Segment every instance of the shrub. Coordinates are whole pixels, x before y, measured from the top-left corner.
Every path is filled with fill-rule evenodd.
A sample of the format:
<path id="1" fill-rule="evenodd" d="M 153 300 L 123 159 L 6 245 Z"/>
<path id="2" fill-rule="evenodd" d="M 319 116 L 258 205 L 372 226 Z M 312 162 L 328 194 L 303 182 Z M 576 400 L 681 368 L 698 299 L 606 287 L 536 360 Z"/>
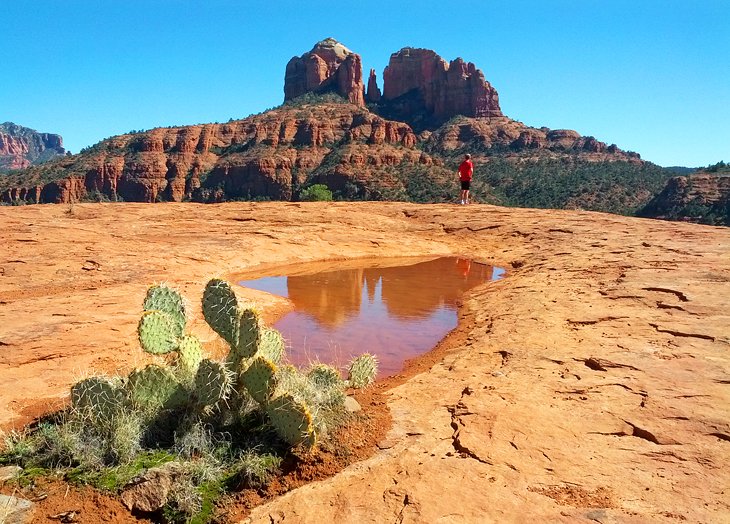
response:
<path id="1" fill-rule="evenodd" d="M 325 184 L 314 184 L 302 190 L 299 195 L 299 200 L 304 201 L 333 201 L 333 194 Z"/>

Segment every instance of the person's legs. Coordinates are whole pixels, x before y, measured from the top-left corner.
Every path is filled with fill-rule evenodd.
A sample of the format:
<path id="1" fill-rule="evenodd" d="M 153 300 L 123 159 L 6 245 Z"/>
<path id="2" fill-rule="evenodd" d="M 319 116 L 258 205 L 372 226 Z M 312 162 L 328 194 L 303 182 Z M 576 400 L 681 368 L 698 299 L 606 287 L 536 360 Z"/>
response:
<path id="1" fill-rule="evenodd" d="M 467 204 L 469 203 L 470 181 L 461 181 L 461 204 Z"/>

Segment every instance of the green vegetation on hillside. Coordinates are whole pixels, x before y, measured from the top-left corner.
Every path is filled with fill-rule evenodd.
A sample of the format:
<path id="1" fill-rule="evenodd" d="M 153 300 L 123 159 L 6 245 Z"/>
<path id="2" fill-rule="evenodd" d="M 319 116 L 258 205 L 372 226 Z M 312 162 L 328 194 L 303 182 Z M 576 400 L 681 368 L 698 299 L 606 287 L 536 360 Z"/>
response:
<path id="1" fill-rule="evenodd" d="M 667 220 L 685 221 L 709 225 L 719 225 L 730 226 L 730 200 L 714 204 L 708 204 L 701 199 L 697 198 L 685 204 L 675 205 L 663 210 L 660 217 Z"/>
<path id="2" fill-rule="evenodd" d="M 550 158 L 524 161 L 492 157 L 489 162 L 475 167 L 475 189 L 478 198 L 480 191 L 489 190 L 494 196 L 496 203 L 509 206 L 545 208 L 576 208 L 622 214 L 632 214 L 662 188 L 672 174 L 661 167 L 648 163 L 641 164 L 622 161 L 610 162 L 595 162 L 577 161 L 569 158 L 557 159 Z"/>
<path id="3" fill-rule="evenodd" d="M 709 165 L 701 171 L 712 173 L 730 173 L 730 164 L 728 164 L 723 161 L 719 161 L 718 163 Z"/>
<path id="4" fill-rule="evenodd" d="M 583 209 L 631 215 L 662 188 L 672 174 L 657 165 L 626 162 L 591 162 L 549 158 L 529 160 L 521 160 L 512 158 L 490 157 L 488 162 L 476 163 L 472 191 L 475 201 L 515 207 L 560 208 Z M 354 200 L 400 200 L 423 203 L 454 202 L 459 194 L 458 178 L 456 172 L 458 161 L 452 160 L 445 166 L 428 166 L 403 162 L 397 166 L 383 166 L 383 175 L 358 191 L 341 194 L 342 198 Z"/>

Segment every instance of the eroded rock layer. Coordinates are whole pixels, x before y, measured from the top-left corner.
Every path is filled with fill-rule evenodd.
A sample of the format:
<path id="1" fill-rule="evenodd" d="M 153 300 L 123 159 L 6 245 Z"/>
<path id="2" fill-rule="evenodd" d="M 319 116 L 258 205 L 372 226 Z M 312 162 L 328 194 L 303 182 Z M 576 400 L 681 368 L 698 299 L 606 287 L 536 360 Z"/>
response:
<path id="1" fill-rule="evenodd" d="M 649 202 L 640 212 L 641 216 L 672 219 L 723 225 L 730 225 L 730 172 L 720 174 L 700 172 L 689 176 L 674 177 L 667 181 L 666 187 Z"/>
<path id="2" fill-rule="evenodd" d="M 6 202 L 23 201 L 29 203 L 67 203 L 92 198 L 142 202 L 195 200 L 204 202 L 244 199 L 292 200 L 298 187 L 306 183 L 323 183 L 349 197 L 398 198 L 412 177 L 415 184 L 438 184 L 454 179 L 449 160 L 464 150 L 487 155 L 494 150 L 504 157 L 527 158 L 552 156 L 576 158 L 591 162 L 612 161 L 641 162 L 636 155 L 570 131 L 531 128 L 505 117 L 486 119 L 465 118 L 451 122 L 433 133 L 416 134 L 408 124 L 385 119 L 361 107 L 344 103 L 288 105 L 242 120 L 227 123 L 153 129 L 145 132 L 112 137 L 77 155 L 61 158 L 0 179 L 0 199 Z"/>
<path id="3" fill-rule="evenodd" d="M 56 134 L 40 133 L 34 130 L 8 122 L 0 124 L 0 171 L 5 170 L 26 168 L 34 163 L 41 162 L 65 154 L 62 137 Z"/>

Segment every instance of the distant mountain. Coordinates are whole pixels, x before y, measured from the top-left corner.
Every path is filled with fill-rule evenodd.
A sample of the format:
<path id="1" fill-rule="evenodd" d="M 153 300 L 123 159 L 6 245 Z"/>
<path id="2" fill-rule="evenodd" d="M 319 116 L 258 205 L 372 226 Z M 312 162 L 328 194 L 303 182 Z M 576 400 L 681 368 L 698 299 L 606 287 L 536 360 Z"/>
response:
<path id="1" fill-rule="evenodd" d="M 502 114 L 497 93 L 477 67 L 459 58 L 449 63 L 430 50 L 405 48 L 392 55 L 385 71 L 382 93 L 372 70 L 365 88 L 360 57 L 333 39 L 325 39 L 305 54 L 291 59 L 285 68 L 285 104 L 260 114 L 226 123 L 156 129 L 112 137 L 75 155 L 36 166 L 0 178 L 0 199 L 7 202 L 64 202 L 92 199 L 152 202 L 160 200 L 213 202 L 242 199 L 296 200 L 301 189 L 313 184 L 326 184 L 338 198 L 451 202 L 458 193 L 455 171 L 464 154 L 471 153 L 476 164 L 474 190 L 477 199 L 505 205 L 580 208 L 632 214 L 662 188 L 672 173 L 641 159 L 639 155 L 570 130 L 529 127 Z"/>
<path id="2" fill-rule="evenodd" d="M 59 156 L 63 156 L 66 152 L 63 146 L 63 141 L 61 135 L 46 133 L 39 133 L 35 130 L 18 125 L 11 122 L 0 123 L 0 171 L 25 168 L 33 164 L 38 164 Z"/>

